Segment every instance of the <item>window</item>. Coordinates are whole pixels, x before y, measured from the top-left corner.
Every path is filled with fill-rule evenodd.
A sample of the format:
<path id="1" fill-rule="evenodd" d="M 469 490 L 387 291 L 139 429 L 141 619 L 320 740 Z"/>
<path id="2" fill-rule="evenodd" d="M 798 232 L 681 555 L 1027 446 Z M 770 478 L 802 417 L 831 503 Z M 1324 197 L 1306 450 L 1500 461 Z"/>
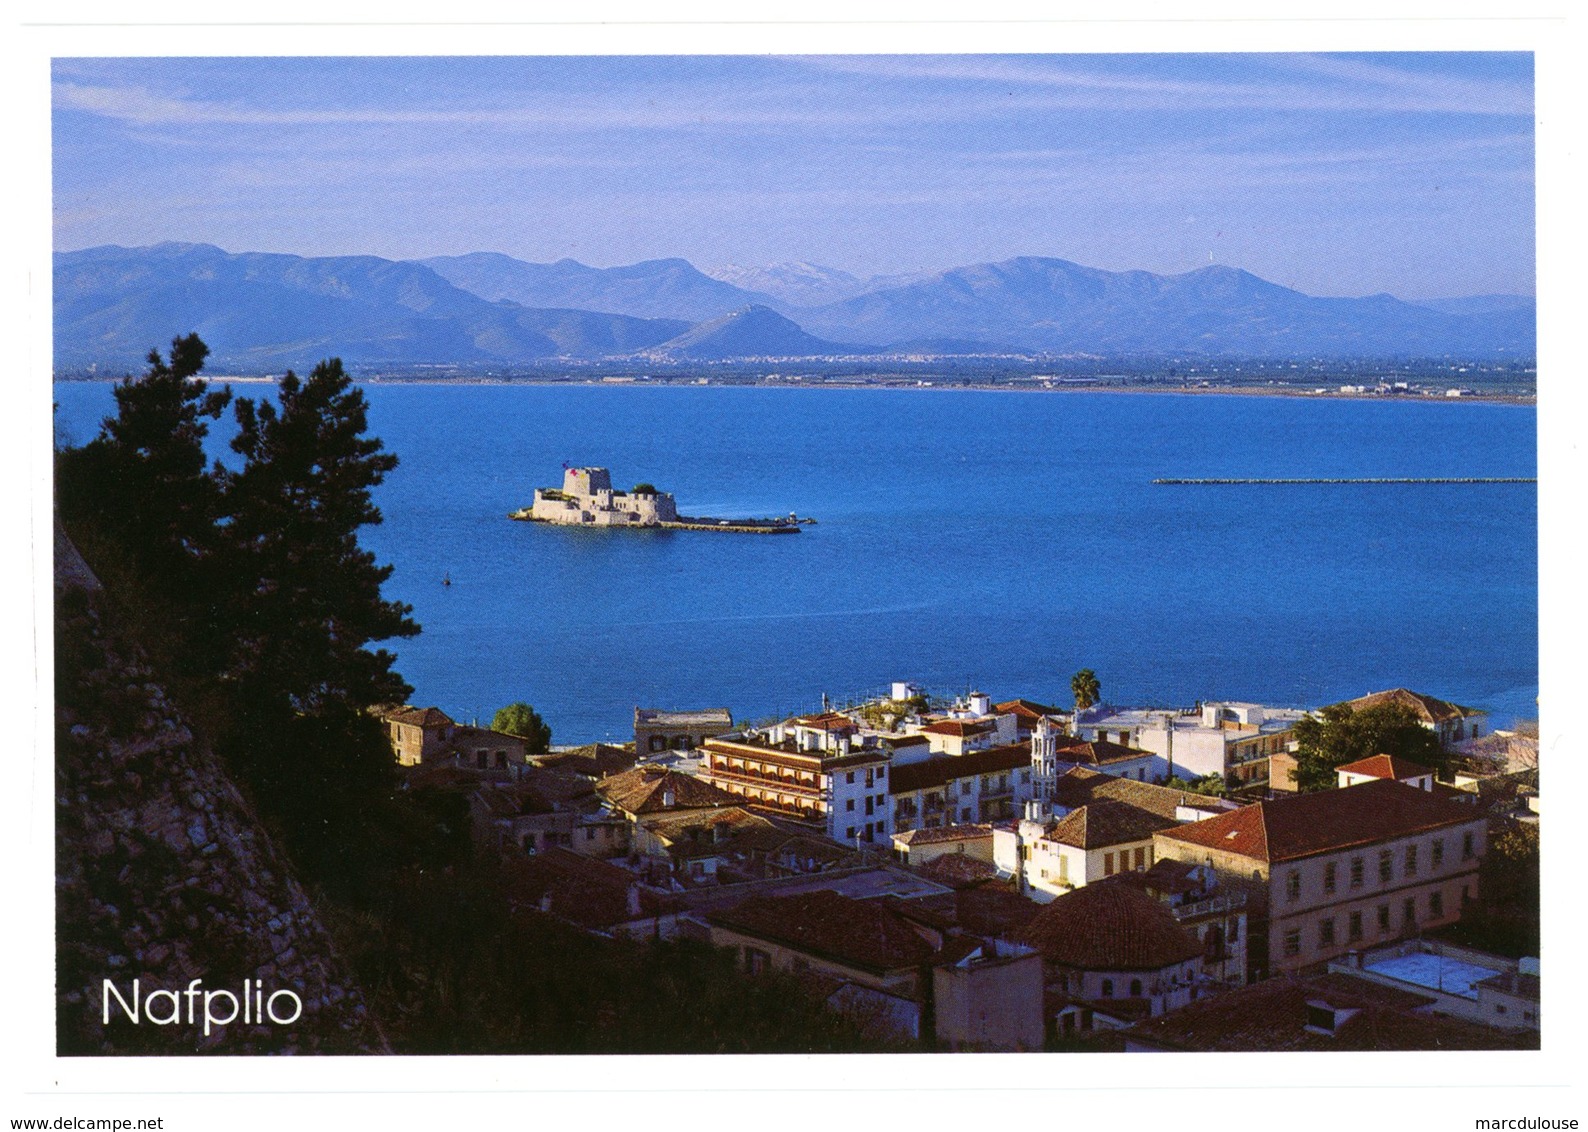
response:
<path id="1" fill-rule="evenodd" d="M 1232 918 L 1228 923 L 1228 927 L 1226 935 L 1227 940 L 1232 943 L 1238 941 L 1239 937 L 1239 928 L 1240 920 L 1237 918 Z"/>
<path id="2" fill-rule="evenodd" d="M 874 786 L 874 769 L 868 768 L 866 771 L 866 787 L 869 789 Z"/>
<path id="3" fill-rule="evenodd" d="M 1143 987 L 1140 979 L 1132 979 L 1130 983 L 1129 993 L 1131 997 L 1139 997 L 1142 995 Z"/>
<path id="4" fill-rule="evenodd" d="M 1364 883 L 1364 860 L 1360 857 L 1353 857 L 1350 863 L 1350 887 L 1354 889 L 1361 888 Z"/>
<path id="5" fill-rule="evenodd" d="M 1431 852 L 1431 862 L 1432 868 L 1437 869 L 1441 867 L 1443 861 L 1444 849 L 1444 842 L 1442 838 L 1437 838 L 1432 841 Z"/>
<path id="6" fill-rule="evenodd" d="M 477 765 L 478 769 L 487 769 L 488 765 L 488 752 L 484 750 L 478 750 L 476 754 Z"/>
<path id="7" fill-rule="evenodd" d="M 1337 862 L 1330 861 L 1325 865 L 1324 882 L 1324 888 L 1325 892 L 1331 894 L 1336 891 L 1337 883 Z"/>
<path id="8" fill-rule="evenodd" d="M 1381 933 L 1386 933 L 1390 930 L 1391 922 L 1390 909 L 1388 904 L 1380 904 L 1377 909 L 1377 916 L 1378 926 Z"/>
<path id="9" fill-rule="evenodd" d="M 1300 954 L 1301 946 L 1301 934 L 1300 929 L 1290 929 L 1285 932 L 1283 940 L 1284 956 L 1293 957 Z"/>
<path id="10" fill-rule="evenodd" d="M 1109 998 L 1113 997 L 1113 980 L 1104 978 L 1102 981 L 1101 988 L 1101 997 L 1105 998 Z"/>
<path id="11" fill-rule="evenodd" d="M 648 742 L 650 752 L 660 752 L 665 750 L 666 741 L 664 737 L 660 736 L 650 736 Z"/>
<path id="12" fill-rule="evenodd" d="M 751 974 L 759 974 L 765 972 L 770 967 L 770 958 L 769 954 L 758 949 L 748 948 L 746 952 L 746 967 Z"/>
<path id="13" fill-rule="evenodd" d="M 587 841 L 591 841 L 595 840 L 596 834 L 596 829 L 593 827 L 587 827 L 585 831 L 585 838 Z"/>
<path id="14" fill-rule="evenodd" d="M 854 784 L 856 781 L 856 773 L 851 771 L 847 773 L 846 780 L 846 784 Z"/>
<path id="15" fill-rule="evenodd" d="M 1462 860 L 1470 860 L 1475 854 L 1475 840 L 1473 831 L 1468 831 L 1463 834 L 1462 849 Z"/>
<path id="16" fill-rule="evenodd" d="M 1379 853 L 1379 875 L 1381 883 L 1391 882 L 1393 874 L 1392 855 L 1390 851 L 1386 850 Z"/>
<path id="17" fill-rule="evenodd" d="M 1362 915 L 1361 911 L 1354 911 L 1349 914 L 1348 923 L 1348 941 L 1358 941 L 1362 939 L 1363 931 Z"/>
<path id="18" fill-rule="evenodd" d="M 1418 866 L 1418 845 L 1414 843 L 1406 846 L 1405 853 L 1405 875 L 1409 877 L 1416 874 Z"/>
<path id="19" fill-rule="evenodd" d="M 1115 872 L 1115 859 L 1113 851 L 1104 853 L 1104 866 L 1105 876 L 1112 876 Z"/>
<path id="20" fill-rule="evenodd" d="M 1332 947 L 1335 942 L 1335 922 L 1333 918 L 1327 918 L 1319 923 L 1319 947 Z"/>
<path id="21" fill-rule="evenodd" d="M 875 803 L 873 798 L 869 796 L 865 798 L 865 811 L 868 816 L 874 814 Z"/>
<path id="22" fill-rule="evenodd" d="M 846 810 L 852 812 L 855 808 L 855 800 L 852 798 L 846 800 L 845 806 Z"/>
<path id="23" fill-rule="evenodd" d="M 1440 918 L 1444 915 L 1442 893 L 1438 891 L 1434 891 L 1429 894 L 1429 913 L 1431 918 Z"/>
<path id="24" fill-rule="evenodd" d="M 1409 926 L 1416 924 L 1416 916 L 1415 899 L 1412 897 L 1407 897 L 1403 903 L 1403 923 Z"/>
<path id="25" fill-rule="evenodd" d="M 1144 847 L 1138 847 L 1133 852 L 1133 858 L 1132 863 L 1135 870 L 1139 871 L 1145 869 L 1145 857 L 1146 851 Z"/>
<path id="26" fill-rule="evenodd" d="M 1286 898 L 1288 902 L 1298 902 L 1301 895 L 1301 878 L 1299 870 L 1292 870 L 1286 876 Z"/>
<path id="27" fill-rule="evenodd" d="M 879 782 L 886 777 L 886 767 L 878 767 L 875 772 L 876 778 Z"/>
<path id="28" fill-rule="evenodd" d="M 854 840 L 856 833 L 855 827 L 851 826 L 846 829 L 846 840 Z"/>

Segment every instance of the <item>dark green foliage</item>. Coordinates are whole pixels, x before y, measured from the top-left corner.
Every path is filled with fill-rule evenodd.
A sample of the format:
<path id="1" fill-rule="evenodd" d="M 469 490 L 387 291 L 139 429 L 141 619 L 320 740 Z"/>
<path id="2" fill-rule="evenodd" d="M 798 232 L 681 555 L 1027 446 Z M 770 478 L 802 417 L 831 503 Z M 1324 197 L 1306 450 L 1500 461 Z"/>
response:
<path id="1" fill-rule="evenodd" d="M 597 938 L 537 912 L 512 913 L 487 866 L 404 875 L 389 908 L 377 916 L 348 917 L 339 927 L 363 987 L 372 998 L 395 1050 L 403 1054 L 833 1052 L 886 1049 L 830 1010 L 796 978 L 777 974 L 749 977 L 736 967 L 734 954 L 697 943 Z"/>
<path id="2" fill-rule="evenodd" d="M 1166 785 L 1171 788 L 1204 796 L 1223 797 L 1227 790 L 1227 784 L 1223 776 L 1215 773 L 1191 781 L 1175 776 L 1170 778 Z"/>
<path id="3" fill-rule="evenodd" d="M 1442 775 L 1449 761 L 1435 734 L 1421 724 L 1411 708 L 1389 703 L 1356 711 L 1344 704 L 1332 705 L 1298 721 L 1291 732 L 1297 744 L 1295 778 L 1296 787 L 1303 792 L 1334 788 L 1337 782 L 1336 767 L 1381 753 L 1394 756 L 1431 768 Z"/>
<path id="4" fill-rule="evenodd" d="M 211 671 L 215 657 L 204 648 L 217 637 L 214 557 L 218 551 L 221 492 L 216 476 L 207 470 L 203 444 L 209 421 L 219 418 L 229 401 L 229 392 L 212 392 L 197 375 L 209 350 L 195 334 L 172 342 L 168 363 L 152 350 L 144 376 L 124 379 L 114 391 L 119 413 L 103 422 L 101 434 L 86 446 L 61 452 L 57 461 L 57 498 L 59 510 L 100 573 L 136 581 L 119 589 L 140 619 L 158 618 L 162 652 L 189 672 Z"/>
<path id="5" fill-rule="evenodd" d="M 634 486 L 632 490 L 632 494 L 637 495 L 653 495 L 657 494 L 657 488 L 652 484 L 647 482 L 643 482 Z"/>
<path id="6" fill-rule="evenodd" d="M 551 738 L 551 730 L 530 704 L 519 701 L 500 709 L 494 714 L 491 727 L 495 730 L 518 736 L 526 740 L 526 751 L 530 754 L 545 754 L 549 749 Z"/>
<path id="7" fill-rule="evenodd" d="M 1463 907 L 1461 921 L 1438 934 L 1461 944 L 1515 958 L 1538 956 L 1541 943 L 1540 909 L 1541 897 L 1540 841 L 1538 825 L 1491 816 L 1488 849 L 1480 865 L 1476 903 Z"/>
<path id="8" fill-rule="evenodd" d="M 1100 684 L 1092 669 L 1082 669 L 1075 674 L 1070 685 L 1077 711 L 1086 710 L 1100 701 Z"/>

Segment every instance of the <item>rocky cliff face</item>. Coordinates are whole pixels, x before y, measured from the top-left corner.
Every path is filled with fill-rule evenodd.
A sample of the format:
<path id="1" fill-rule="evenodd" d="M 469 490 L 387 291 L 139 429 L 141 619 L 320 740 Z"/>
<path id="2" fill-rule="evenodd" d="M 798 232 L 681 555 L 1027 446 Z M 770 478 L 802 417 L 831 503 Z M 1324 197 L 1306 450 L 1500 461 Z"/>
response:
<path id="1" fill-rule="evenodd" d="M 56 535 L 56 726 L 57 1040 L 59 1054 L 390 1053 L 359 992 L 287 861 L 210 751 L 197 741 L 131 644 L 114 631 L 100 587 L 68 541 Z M 205 1027 L 206 991 L 228 991 L 236 1000 L 236 1019 Z M 208 1002 L 211 1018 L 224 1018 L 235 1006 L 219 995 Z M 255 1013 L 277 990 L 291 993 L 278 997 L 262 1021 Z M 122 1003 L 137 1007 L 136 1025 Z M 121 998 L 107 997 L 106 979 Z"/>

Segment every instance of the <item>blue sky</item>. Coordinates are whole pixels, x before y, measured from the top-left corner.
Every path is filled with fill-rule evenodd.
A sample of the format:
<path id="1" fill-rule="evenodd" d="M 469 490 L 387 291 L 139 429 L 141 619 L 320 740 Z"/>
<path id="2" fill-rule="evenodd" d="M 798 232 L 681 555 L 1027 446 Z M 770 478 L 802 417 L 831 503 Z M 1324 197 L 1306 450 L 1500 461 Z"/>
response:
<path id="1" fill-rule="evenodd" d="M 491 250 L 538 262 L 568 257 L 601 266 L 679 255 L 700 266 L 806 260 L 864 275 L 937 269 L 1022 255 L 1054 256 L 1112 270 L 1186 271 L 1217 261 L 1320 296 L 1388 292 L 1407 298 L 1534 291 L 1533 69 L 1531 55 L 1516 53 L 1348 55 L 744 56 L 417 58 L 58 59 L 54 65 L 55 247 L 210 241 L 229 250 L 412 257 Z"/>

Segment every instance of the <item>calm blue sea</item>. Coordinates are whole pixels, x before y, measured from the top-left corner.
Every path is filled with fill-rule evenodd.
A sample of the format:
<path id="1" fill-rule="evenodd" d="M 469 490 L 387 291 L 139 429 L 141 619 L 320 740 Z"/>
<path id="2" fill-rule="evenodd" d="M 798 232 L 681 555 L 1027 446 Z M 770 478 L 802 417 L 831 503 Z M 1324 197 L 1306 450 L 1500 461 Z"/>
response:
<path id="1" fill-rule="evenodd" d="M 1537 715 L 1537 494 L 1532 485 L 1153 487 L 1154 477 L 1536 476 L 1536 411 L 1524 406 L 1230 396 L 728 388 L 392 385 L 367 387 L 372 428 L 403 461 L 377 495 L 386 524 L 366 532 L 366 545 L 396 567 L 387 595 L 411 603 L 424 634 L 396 647 L 416 700 L 469 720 L 519 698 L 537 705 L 560 743 L 631 737 L 632 708 L 729 706 L 738 718 L 764 718 L 909 679 L 934 688 L 1065 703 L 1073 671 L 1094 668 L 1109 703 L 1176 706 L 1214 697 L 1310 707 L 1396 685 L 1492 710 L 1499 721 Z M 563 462 L 609 466 L 620 488 L 645 480 L 674 492 L 684 513 L 731 517 L 800 513 L 820 520 L 793 537 L 568 530 L 506 520 L 541 485 L 559 484 Z M 57 385 L 57 434 L 84 441 L 113 406 L 109 384 Z"/>

